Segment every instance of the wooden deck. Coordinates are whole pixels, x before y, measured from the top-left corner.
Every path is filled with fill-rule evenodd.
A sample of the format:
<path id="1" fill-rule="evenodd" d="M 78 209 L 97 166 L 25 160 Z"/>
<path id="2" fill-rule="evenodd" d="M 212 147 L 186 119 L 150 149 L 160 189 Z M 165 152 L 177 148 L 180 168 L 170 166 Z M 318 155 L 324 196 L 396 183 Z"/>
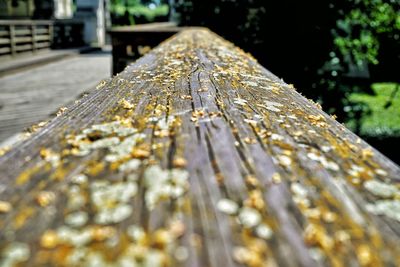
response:
<path id="1" fill-rule="evenodd" d="M 198 29 L 184 31 L 162 44 L 112 79 L 98 84 L 97 89 L 31 135 L 30 139 L 17 146 L 0 158 L 0 244 L 3 266 L 180 266 L 306 266 L 400 266 L 400 168 L 323 112 L 319 106 L 301 96 L 292 86 L 285 83 L 262 67 L 249 55 L 207 30 Z"/>
<path id="2" fill-rule="evenodd" d="M 80 55 L 76 52 L 65 52 L 53 51 L 50 53 L 42 54 L 42 58 L 38 57 L 34 60 L 40 62 L 43 57 L 46 62 L 46 57 L 50 59 L 54 57 L 59 60 L 43 66 L 30 67 L 27 69 L 14 74 L 10 74 L 0 78 L 0 144 L 8 138 L 16 134 L 21 132 L 32 125 L 53 118 L 55 113 L 63 106 L 71 103 L 83 94 L 90 89 L 95 87 L 99 80 L 109 77 L 111 57 L 108 53 L 93 53 Z M 28 60 L 25 58 L 19 58 L 20 65 Z M 7 64 L 12 66 L 12 60 Z"/>

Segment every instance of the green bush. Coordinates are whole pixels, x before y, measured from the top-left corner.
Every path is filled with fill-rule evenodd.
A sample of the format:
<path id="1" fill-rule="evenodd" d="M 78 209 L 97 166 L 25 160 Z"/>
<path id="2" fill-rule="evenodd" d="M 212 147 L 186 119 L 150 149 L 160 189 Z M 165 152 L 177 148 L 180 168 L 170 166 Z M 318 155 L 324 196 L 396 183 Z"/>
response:
<path id="1" fill-rule="evenodd" d="M 169 12 L 169 8 L 168 4 L 164 4 L 159 1 L 155 2 L 150 1 L 130 0 L 110 0 L 110 12 L 113 19 L 113 25 L 132 25 L 136 24 L 137 20 L 140 19 L 140 23 L 148 22 L 152 22 L 157 17 L 167 16 Z"/>
<path id="2" fill-rule="evenodd" d="M 356 106 L 362 106 L 360 117 L 358 121 L 354 118 L 349 120 L 346 125 L 354 131 L 356 128 L 360 135 L 368 137 L 377 137 L 381 138 L 394 137 L 400 137 L 400 84 L 392 83 L 376 83 L 371 86 L 374 94 L 358 93 L 351 93 L 349 96 L 349 100 Z"/>

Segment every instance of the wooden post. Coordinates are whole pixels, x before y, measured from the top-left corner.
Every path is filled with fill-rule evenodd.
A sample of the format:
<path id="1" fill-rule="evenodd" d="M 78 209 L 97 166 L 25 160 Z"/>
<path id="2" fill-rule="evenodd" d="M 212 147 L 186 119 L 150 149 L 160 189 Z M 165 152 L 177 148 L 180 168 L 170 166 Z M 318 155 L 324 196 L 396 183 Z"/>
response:
<path id="1" fill-rule="evenodd" d="M 14 56 L 15 56 L 17 52 L 16 49 L 15 31 L 15 25 L 11 24 L 9 26 L 10 39 L 10 43 L 11 55 Z"/>
<path id="2" fill-rule="evenodd" d="M 56 118 L 32 127 L 28 138 L 0 157 L 0 252 L 6 265 L 31 266 L 264 266 L 400 266 L 400 168 L 328 115 L 316 104 L 300 95 L 295 89 L 258 64 L 254 58 L 210 31 L 203 29 L 190 29 L 182 32 L 160 45 L 113 78 L 99 83 L 96 90 L 67 108 L 61 108 Z"/>
<path id="3" fill-rule="evenodd" d="M 53 41 L 54 35 L 54 27 L 52 23 L 49 23 L 48 25 L 49 37 L 50 47 L 52 47 L 53 43 L 54 39 Z"/>
<path id="4" fill-rule="evenodd" d="M 33 22 L 32 23 L 30 26 L 31 30 L 32 42 L 32 48 L 33 52 L 36 52 L 37 49 L 36 44 L 36 29 L 37 25 Z"/>

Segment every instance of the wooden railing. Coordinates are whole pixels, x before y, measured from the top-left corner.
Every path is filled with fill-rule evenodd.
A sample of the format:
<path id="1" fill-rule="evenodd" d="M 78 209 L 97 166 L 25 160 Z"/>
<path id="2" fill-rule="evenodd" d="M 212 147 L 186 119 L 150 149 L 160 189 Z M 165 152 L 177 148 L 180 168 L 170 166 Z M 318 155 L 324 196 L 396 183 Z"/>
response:
<path id="1" fill-rule="evenodd" d="M 151 23 L 138 25 L 114 27 L 107 32 L 111 35 L 112 49 L 112 74 L 115 75 L 125 69 L 125 67 L 139 58 L 166 39 L 184 29 L 183 27 L 177 27 L 176 23 L 166 22 L 160 23 Z"/>
<path id="2" fill-rule="evenodd" d="M 83 34 L 84 28 L 84 24 L 81 20 L 75 19 L 62 19 L 58 20 L 54 20 L 53 29 L 53 35 L 52 49 L 59 49 L 77 47 L 85 46 Z"/>
<path id="3" fill-rule="evenodd" d="M 213 33 L 203 29 L 194 29 L 182 32 L 145 55 L 114 78 L 101 82 L 93 92 L 69 107 L 61 109 L 55 119 L 32 127 L 29 138 L 11 149 L 0 160 L 0 253 L 3 266 L 253 266 L 400 266 L 400 168 L 321 110 L 320 106 L 304 98 L 293 88 L 258 64 L 251 56 Z"/>
<path id="4" fill-rule="evenodd" d="M 0 56 L 7 55 L 16 55 L 19 53 L 30 51 L 37 51 L 41 49 L 45 49 L 51 46 L 53 30 L 53 25 L 51 21 L 28 20 L 0 20 Z"/>

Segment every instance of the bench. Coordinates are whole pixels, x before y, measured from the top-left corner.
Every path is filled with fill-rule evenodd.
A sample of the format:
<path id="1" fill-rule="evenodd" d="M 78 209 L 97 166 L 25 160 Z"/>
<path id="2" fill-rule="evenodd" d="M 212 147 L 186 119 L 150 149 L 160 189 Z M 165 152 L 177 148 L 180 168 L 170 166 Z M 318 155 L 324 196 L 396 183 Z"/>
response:
<path id="1" fill-rule="evenodd" d="M 33 127 L 28 138 L 5 153 L 0 159 L 0 253 L 3 266 L 161 266 L 400 266 L 400 168 L 321 110 L 319 105 L 303 97 L 293 88 L 261 66 L 248 54 L 208 30 L 198 28 L 183 31 L 154 49 L 111 79 L 101 81 L 95 90 L 69 107 L 60 109 L 57 118 Z"/>
<path id="2" fill-rule="evenodd" d="M 157 23 L 140 24 L 132 26 L 121 26 L 115 27 L 108 31 L 111 37 L 112 49 L 112 74 L 115 75 L 124 70 L 126 66 L 142 56 L 152 48 L 156 46 L 160 43 L 185 28 L 183 27 L 177 27 L 175 23 L 169 22 L 159 22 Z"/>

